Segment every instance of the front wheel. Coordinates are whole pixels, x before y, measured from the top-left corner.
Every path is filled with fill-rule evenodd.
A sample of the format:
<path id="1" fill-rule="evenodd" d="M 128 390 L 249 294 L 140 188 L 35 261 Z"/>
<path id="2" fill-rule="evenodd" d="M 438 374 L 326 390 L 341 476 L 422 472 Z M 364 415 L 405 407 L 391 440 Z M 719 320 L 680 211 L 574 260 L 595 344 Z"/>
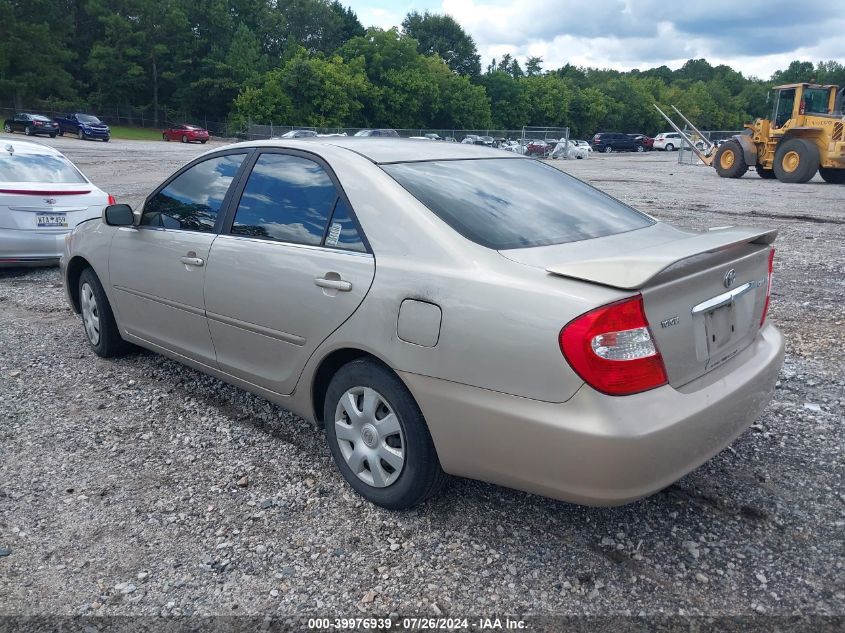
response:
<path id="1" fill-rule="evenodd" d="M 642 145 L 638 145 L 637 147 L 636 145 L 636 152 L 637 152 L 641 153 L 645 151 L 643 146 Z"/>
<path id="2" fill-rule="evenodd" d="M 370 502 L 391 510 L 405 509 L 417 505 L 440 490 L 447 478 L 440 465 L 432 439 L 421 411 L 407 388 L 391 370 L 375 361 L 360 358 L 342 367 L 331 380 L 327 389 L 323 414 L 329 446 L 336 465 L 350 486 Z"/>
<path id="3" fill-rule="evenodd" d="M 168 142 L 169 142 L 170 138 L 169 137 L 166 133 L 163 133 L 162 136 L 162 140 Z"/>
<path id="4" fill-rule="evenodd" d="M 33 134 L 31 127 L 27 126 L 24 131 L 25 135 L 28 136 L 32 136 Z"/>
<path id="5" fill-rule="evenodd" d="M 200 140 L 201 144 L 206 144 L 207 142 L 207 140 L 201 140 L 201 142 Z"/>
<path id="6" fill-rule="evenodd" d="M 8 124 L 4 124 L 4 132 L 8 134 L 14 133 L 13 132 L 12 127 L 7 123 Z"/>
<path id="7" fill-rule="evenodd" d="M 57 134 L 58 133 L 51 133 L 49 136 L 54 139 L 55 137 L 56 139 Z"/>
<path id="8" fill-rule="evenodd" d="M 613 147 L 609 145 L 608 145 L 604 148 L 603 152 L 607 154 L 612 153 L 613 151 Z"/>
<path id="9" fill-rule="evenodd" d="M 667 143 L 665 146 L 665 151 L 670 152 L 675 150 L 674 145 L 670 143 Z"/>
<path id="10" fill-rule="evenodd" d="M 839 169 L 820 167 L 819 170 L 819 174 L 825 182 L 832 184 L 845 184 L 845 169 Z"/>
<path id="11" fill-rule="evenodd" d="M 104 142 L 108 142 L 110 141 L 110 137 L 107 137 L 103 139 Z"/>
<path id="12" fill-rule="evenodd" d="M 79 281 L 79 297 L 80 311 L 86 336 L 93 351 L 99 356 L 105 358 L 120 356 L 131 350 L 132 346 L 122 339 L 106 294 L 95 272 L 91 268 L 87 268 L 81 273 Z"/>
<path id="13" fill-rule="evenodd" d="M 181 140 L 182 143 L 187 143 L 188 141 L 187 137 L 186 135 L 182 135 Z"/>
<path id="14" fill-rule="evenodd" d="M 818 170 L 820 160 L 818 150 L 814 143 L 802 138 L 793 138 L 781 143 L 776 150 L 774 164 L 774 173 L 780 181 L 788 183 L 804 183 L 812 179 Z"/>
<path id="15" fill-rule="evenodd" d="M 64 130 L 60 129 L 59 128 L 58 135 L 58 136 L 63 137 L 64 135 Z"/>
<path id="16" fill-rule="evenodd" d="M 79 131 L 78 129 L 77 135 L 80 141 L 85 139 L 85 135 L 83 131 L 80 129 Z"/>
<path id="17" fill-rule="evenodd" d="M 719 176 L 726 178 L 740 178 L 748 171 L 748 166 L 745 160 L 742 148 L 738 141 L 732 140 L 721 145 L 716 152 L 713 163 Z"/>

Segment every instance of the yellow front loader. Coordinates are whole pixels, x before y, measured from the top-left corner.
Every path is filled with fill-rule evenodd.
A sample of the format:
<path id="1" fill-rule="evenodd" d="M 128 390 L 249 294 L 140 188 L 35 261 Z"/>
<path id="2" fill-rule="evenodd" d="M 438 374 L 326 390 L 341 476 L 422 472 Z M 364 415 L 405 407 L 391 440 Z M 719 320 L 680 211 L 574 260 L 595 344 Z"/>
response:
<path id="1" fill-rule="evenodd" d="M 774 105 L 771 119 L 758 119 L 746 125 L 744 131 L 717 146 L 711 142 L 676 108 L 672 107 L 685 123 L 701 140 L 694 141 L 682 130 L 655 104 L 655 107 L 675 131 L 689 143 L 691 149 L 706 165 L 715 167 L 719 175 L 726 178 L 741 178 L 751 166 L 764 179 L 776 178 L 782 182 L 801 183 L 809 181 L 818 172 L 827 183 L 845 184 L 845 88 L 840 90 L 838 86 L 803 83 L 778 86 L 774 88 Z"/>

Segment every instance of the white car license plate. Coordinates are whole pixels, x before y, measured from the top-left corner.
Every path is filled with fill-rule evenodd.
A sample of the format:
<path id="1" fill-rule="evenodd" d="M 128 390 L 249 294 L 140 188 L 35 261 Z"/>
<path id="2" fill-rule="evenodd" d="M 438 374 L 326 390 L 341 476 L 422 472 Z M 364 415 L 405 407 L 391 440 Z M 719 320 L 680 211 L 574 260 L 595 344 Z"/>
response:
<path id="1" fill-rule="evenodd" d="M 52 227 L 63 228 L 67 228 L 68 226 L 66 214 L 62 213 L 52 213 L 48 214 L 37 214 L 36 219 L 37 227 L 42 228 L 48 228 Z"/>

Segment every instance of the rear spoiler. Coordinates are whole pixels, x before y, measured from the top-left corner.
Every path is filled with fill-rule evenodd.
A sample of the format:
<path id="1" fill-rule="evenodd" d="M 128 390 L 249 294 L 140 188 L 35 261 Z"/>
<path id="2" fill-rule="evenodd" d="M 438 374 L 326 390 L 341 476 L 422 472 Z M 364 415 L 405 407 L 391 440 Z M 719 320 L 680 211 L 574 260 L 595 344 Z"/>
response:
<path id="1" fill-rule="evenodd" d="M 654 281 L 670 269 L 676 269 L 700 259 L 704 255 L 721 252 L 746 244 L 768 245 L 773 243 L 777 235 L 777 229 L 763 231 L 748 227 L 727 227 L 691 234 L 685 238 L 676 239 L 656 246 L 652 245 L 638 250 L 632 244 L 632 249 L 616 255 L 570 262 L 545 268 L 549 273 L 622 289 L 631 290 L 641 288 Z"/>

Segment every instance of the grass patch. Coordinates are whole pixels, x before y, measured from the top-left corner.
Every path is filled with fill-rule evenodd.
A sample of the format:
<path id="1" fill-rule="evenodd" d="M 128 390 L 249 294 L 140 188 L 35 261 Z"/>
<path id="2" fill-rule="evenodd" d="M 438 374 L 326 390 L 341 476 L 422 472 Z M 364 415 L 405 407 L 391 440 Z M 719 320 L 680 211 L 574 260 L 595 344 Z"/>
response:
<path id="1" fill-rule="evenodd" d="M 156 128 L 142 128 L 122 126 L 110 126 L 111 133 L 111 137 L 116 139 L 139 140 L 152 141 L 161 140 L 161 130 Z"/>

